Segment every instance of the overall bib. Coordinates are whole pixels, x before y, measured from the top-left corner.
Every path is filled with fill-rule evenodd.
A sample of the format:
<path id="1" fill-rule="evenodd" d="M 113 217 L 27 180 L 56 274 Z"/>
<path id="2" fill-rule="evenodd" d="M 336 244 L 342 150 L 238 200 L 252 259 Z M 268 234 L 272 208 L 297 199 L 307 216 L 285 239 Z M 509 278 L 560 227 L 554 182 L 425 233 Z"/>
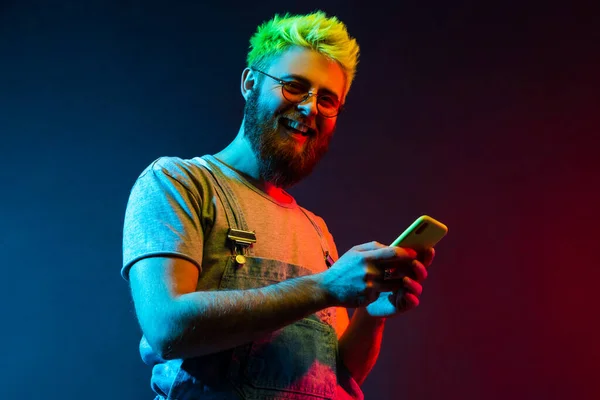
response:
<path id="1" fill-rule="evenodd" d="M 157 395 L 156 399 L 182 400 L 219 399 L 275 400 L 280 399 L 314 400 L 319 399 L 363 399 L 362 391 L 339 361 L 337 336 L 333 327 L 335 323 L 335 308 L 327 308 L 250 343 L 217 353 L 189 359 L 164 361 L 153 368 L 178 368 L 174 381 L 165 396 Z M 226 266 L 217 290 L 237 290 L 258 288 L 298 277 L 313 274 L 310 270 L 301 266 L 255 256 L 251 245 L 234 240 L 228 240 L 231 253 L 223 262 Z M 244 215 L 225 177 L 207 156 L 199 160 L 208 171 L 217 196 L 223 205 L 230 230 L 249 232 Z M 324 236 L 318 225 L 303 211 L 318 232 L 325 261 L 332 263 Z M 143 338 L 141 346 L 148 345 Z"/>

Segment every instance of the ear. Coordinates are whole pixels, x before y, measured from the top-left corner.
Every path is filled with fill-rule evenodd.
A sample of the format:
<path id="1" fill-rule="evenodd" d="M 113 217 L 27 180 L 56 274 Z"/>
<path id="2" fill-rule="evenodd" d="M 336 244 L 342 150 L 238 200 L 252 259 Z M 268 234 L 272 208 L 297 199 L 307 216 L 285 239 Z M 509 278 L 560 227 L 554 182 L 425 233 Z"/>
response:
<path id="1" fill-rule="evenodd" d="M 254 72 L 249 68 L 245 68 L 242 73 L 241 80 L 241 93 L 245 100 L 247 100 L 252 90 L 255 89 L 255 85 L 257 84 L 256 80 L 256 76 Z"/>

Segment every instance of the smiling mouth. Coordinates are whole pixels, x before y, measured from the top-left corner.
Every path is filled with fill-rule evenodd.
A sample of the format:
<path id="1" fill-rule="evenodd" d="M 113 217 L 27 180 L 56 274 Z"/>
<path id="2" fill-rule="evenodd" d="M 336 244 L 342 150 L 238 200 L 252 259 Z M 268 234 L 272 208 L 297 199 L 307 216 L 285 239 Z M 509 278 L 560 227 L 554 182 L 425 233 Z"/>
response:
<path id="1" fill-rule="evenodd" d="M 280 122 L 285 128 L 294 133 L 304 136 L 310 136 L 315 135 L 316 131 L 308 126 L 299 122 L 288 118 L 282 117 L 280 120 Z"/>

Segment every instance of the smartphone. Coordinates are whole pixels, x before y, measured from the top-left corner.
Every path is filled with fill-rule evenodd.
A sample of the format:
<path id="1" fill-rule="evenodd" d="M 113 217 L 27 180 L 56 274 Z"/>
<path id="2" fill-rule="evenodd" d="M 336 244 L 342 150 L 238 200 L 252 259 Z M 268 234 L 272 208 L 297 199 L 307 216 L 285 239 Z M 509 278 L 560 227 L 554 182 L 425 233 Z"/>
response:
<path id="1" fill-rule="evenodd" d="M 445 236 L 448 231 L 447 226 L 431 217 L 426 215 L 417 218 L 390 246 L 397 246 L 410 248 L 416 251 L 421 251 L 433 247 Z"/>

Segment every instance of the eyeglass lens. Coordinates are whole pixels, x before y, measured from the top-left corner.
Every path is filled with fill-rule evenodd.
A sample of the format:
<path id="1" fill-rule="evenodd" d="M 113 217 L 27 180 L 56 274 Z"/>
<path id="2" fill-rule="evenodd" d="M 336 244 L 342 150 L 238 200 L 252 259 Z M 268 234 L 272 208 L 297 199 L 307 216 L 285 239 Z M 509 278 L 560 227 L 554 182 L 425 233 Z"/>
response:
<path id="1" fill-rule="evenodd" d="M 287 100 L 293 103 L 300 103 L 306 100 L 310 94 L 305 88 L 292 82 L 282 85 L 282 94 Z M 330 117 L 336 116 L 339 110 L 339 106 L 334 98 L 328 95 L 317 96 L 317 106 L 318 110 L 323 116 Z"/>

